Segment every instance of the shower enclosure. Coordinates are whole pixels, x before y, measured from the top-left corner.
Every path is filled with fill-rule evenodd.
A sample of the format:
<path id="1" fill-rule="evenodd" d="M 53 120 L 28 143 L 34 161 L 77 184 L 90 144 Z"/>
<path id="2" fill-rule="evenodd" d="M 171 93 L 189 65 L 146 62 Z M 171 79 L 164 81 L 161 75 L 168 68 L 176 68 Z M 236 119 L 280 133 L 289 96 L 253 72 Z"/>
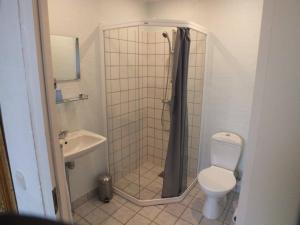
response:
<path id="1" fill-rule="evenodd" d="M 108 149 L 109 169 L 113 179 L 113 186 L 118 193 L 140 205 L 162 204 L 182 199 L 196 180 L 199 161 L 199 154 L 201 119 L 204 72 L 205 60 L 206 40 L 207 35 L 204 29 L 194 24 L 183 22 L 161 21 L 151 22 L 147 21 L 107 27 L 103 27 L 104 43 L 107 122 L 108 138 Z M 170 131 L 170 104 L 174 82 L 172 78 L 172 70 L 177 27 L 190 27 L 190 46 L 187 84 L 188 134 L 187 167 L 184 172 L 187 176 L 187 190 L 174 198 L 162 198 L 161 195 L 164 176 L 164 170 Z"/>

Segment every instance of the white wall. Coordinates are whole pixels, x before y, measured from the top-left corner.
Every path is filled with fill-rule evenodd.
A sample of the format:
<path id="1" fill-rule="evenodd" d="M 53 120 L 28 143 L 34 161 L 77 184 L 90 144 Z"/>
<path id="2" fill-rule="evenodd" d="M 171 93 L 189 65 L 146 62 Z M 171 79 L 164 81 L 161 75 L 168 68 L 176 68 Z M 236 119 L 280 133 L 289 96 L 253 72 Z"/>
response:
<path id="1" fill-rule="evenodd" d="M 240 212 L 238 218 L 238 225 L 264 225 L 268 224 L 277 225 L 298 225 L 300 221 L 300 153 L 299 149 L 300 143 L 300 77 L 299 73 L 300 69 L 299 61 L 300 57 L 300 27 L 300 2 L 292 0 L 265 0 L 260 44 L 255 89 L 254 100 L 248 145 L 245 166 L 245 178 L 243 182 L 239 206 Z"/>
<path id="2" fill-rule="evenodd" d="M 60 120 L 61 129 L 65 129 L 70 131 L 78 129 L 86 129 L 101 134 L 105 134 L 106 122 L 103 117 L 105 109 L 100 107 L 102 104 L 100 70 L 100 46 L 99 33 L 97 27 L 100 23 L 105 24 L 112 24 L 130 21 L 139 20 L 145 17 L 146 13 L 143 1 L 127 0 L 117 0 L 113 1 L 99 0 L 49 0 L 50 33 L 58 35 L 73 36 L 79 37 L 80 49 L 81 73 L 81 77 L 80 81 L 62 83 L 57 86 L 63 90 L 64 97 L 77 95 L 82 92 L 89 95 L 89 99 L 83 102 L 71 103 L 57 106 Z M 71 171 L 70 175 L 71 191 L 71 197 L 73 201 L 96 187 L 95 179 L 98 174 L 105 171 L 106 165 L 105 150 L 104 146 L 98 147 L 96 151 L 88 155 L 77 160 L 75 169 Z"/>
<path id="3" fill-rule="evenodd" d="M 261 16 L 263 0 L 253 0 L 249 1 L 241 0 L 186 0 L 184 1 L 174 0 L 148 2 L 150 18 L 181 19 L 193 21 L 209 29 L 210 35 L 208 50 L 209 57 L 207 66 L 208 70 L 206 82 L 205 86 L 206 90 L 205 96 L 206 106 L 204 126 L 204 139 L 202 143 L 201 167 L 207 167 L 209 164 L 209 139 L 213 133 L 224 130 L 238 133 L 244 138 L 247 144 L 248 133 L 254 83 L 259 36 Z"/>

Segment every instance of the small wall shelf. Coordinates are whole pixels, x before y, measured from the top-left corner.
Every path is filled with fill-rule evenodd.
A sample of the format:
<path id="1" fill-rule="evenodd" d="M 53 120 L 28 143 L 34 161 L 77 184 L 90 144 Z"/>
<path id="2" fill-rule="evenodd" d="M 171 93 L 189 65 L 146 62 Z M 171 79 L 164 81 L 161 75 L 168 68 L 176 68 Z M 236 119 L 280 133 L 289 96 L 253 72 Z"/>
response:
<path id="1" fill-rule="evenodd" d="M 68 98 L 60 100 L 61 101 L 56 101 L 56 104 L 60 104 L 72 102 L 84 100 L 88 99 L 88 95 L 84 94 L 80 94 L 76 97 Z"/>

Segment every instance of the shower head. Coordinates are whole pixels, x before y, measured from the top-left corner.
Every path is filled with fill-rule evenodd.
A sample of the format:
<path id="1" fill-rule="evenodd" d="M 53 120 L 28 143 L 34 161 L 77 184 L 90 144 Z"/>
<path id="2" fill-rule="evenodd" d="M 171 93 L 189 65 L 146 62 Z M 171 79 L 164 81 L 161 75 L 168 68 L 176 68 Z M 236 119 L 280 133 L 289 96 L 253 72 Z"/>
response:
<path id="1" fill-rule="evenodd" d="M 169 45 L 169 52 L 172 53 L 173 53 L 171 42 L 169 36 L 167 32 L 163 32 L 162 35 L 164 38 L 167 38 Z"/>
<path id="2" fill-rule="evenodd" d="M 163 32 L 162 35 L 164 38 L 168 38 L 168 33 L 167 32 Z"/>

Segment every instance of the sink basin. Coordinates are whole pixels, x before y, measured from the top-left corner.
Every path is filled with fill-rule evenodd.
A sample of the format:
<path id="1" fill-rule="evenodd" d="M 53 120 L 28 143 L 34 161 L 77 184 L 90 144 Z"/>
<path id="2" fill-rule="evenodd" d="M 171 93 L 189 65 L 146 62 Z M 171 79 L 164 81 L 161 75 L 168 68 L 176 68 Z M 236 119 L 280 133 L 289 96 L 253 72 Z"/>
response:
<path id="1" fill-rule="evenodd" d="M 60 143 L 62 146 L 63 154 L 65 162 L 71 161 L 79 157 L 87 154 L 95 150 L 94 146 L 97 146 L 106 141 L 106 137 L 104 137 L 95 133 L 85 130 L 78 130 L 76 131 L 67 133 L 66 139 L 62 139 L 61 138 Z"/>

